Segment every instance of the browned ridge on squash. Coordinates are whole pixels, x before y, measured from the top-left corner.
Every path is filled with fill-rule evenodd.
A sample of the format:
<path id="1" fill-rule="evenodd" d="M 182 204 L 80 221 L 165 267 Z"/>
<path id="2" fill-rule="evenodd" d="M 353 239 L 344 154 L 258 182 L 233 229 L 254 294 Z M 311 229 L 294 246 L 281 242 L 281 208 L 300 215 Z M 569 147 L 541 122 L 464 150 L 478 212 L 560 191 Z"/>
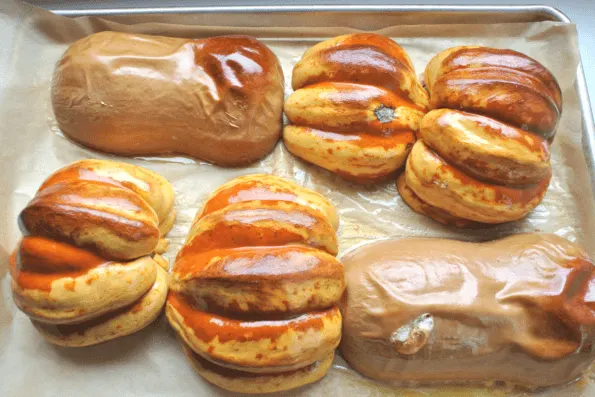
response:
<path id="1" fill-rule="evenodd" d="M 83 160 L 71 164 L 57 171 L 48 178 L 20 214 L 19 220 L 24 236 L 15 249 L 10 262 L 11 285 L 15 302 L 22 311 L 29 316 L 40 333 L 52 343 L 67 346 L 84 346 L 102 342 L 138 331 L 153 321 L 159 314 L 164 306 L 168 288 L 168 276 L 162 267 L 165 261 L 159 254 L 168 246 L 165 236 L 172 226 L 175 218 L 173 188 L 162 176 L 143 168 L 108 160 Z"/>
<path id="2" fill-rule="evenodd" d="M 369 184 L 385 179 L 403 166 L 416 137 L 420 122 L 428 107 L 428 95 L 416 78 L 413 66 L 406 52 L 394 41 L 382 35 L 366 33 L 360 33 L 336 37 L 317 44 L 304 53 L 303 58 L 294 66 L 292 78 L 294 91 L 285 102 L 284 111 L 291 124 L 284 126 L 283 137 L 285 145 L 295 156 L 339 174 L 344 178 L 358 183 Z"/>
<path id="3" fill-rule="evenodd" d="M 166 313 L 170 323 L 177 332 L 189 358 L 198 372 L 209 381 L 228 390 L 256 394 L 290 389 L 319 380 L 328 369 L 341 335 L 341 315 L 336 306 L 344 290 L 343 266 L 335 257 L 338 250 L 335 230 L 338 226 L 337 214 L 331 203 L 321 195 L 285 180 L 271 175 L 247 175 L 224 184 L 211 195 L 197 214 L 184 246 L 179 253 L 173 269 Z M 228 378 L 231 373 L 235 374 L 233 382 Z"/>
<path id="4" fill-rule="evenodd" d="M 425 82 L 430 94 L 430 112 L 423 117 L 418 133 L 418 141 L 412 148 L 404 174 L 399 177 L 398 189 L 403 199 L 414 211 L 427 215 L 444 224 L 467 227 L 508 222 L 523 218 L 540 203 L 547 190 L 551 176 L 550 147 L 562 110 L 562 101 L 560 89 L 554 77 L 543 65 L 523 54 L 514 51 L 482 47 L 456 47 L 444 51 L 432 58 L 425 71 Z"/>

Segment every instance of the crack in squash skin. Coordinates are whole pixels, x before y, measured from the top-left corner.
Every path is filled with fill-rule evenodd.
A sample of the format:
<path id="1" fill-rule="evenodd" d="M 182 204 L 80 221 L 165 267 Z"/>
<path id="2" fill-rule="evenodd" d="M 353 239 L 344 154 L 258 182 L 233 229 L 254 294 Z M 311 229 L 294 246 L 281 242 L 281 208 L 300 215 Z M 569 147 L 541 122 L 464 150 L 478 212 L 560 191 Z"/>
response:
<path id="1" fill-rule="evenodd" d="M 334 256 L 338 251 L 335 231 L 338 221 L 335 209 L 326 198 L 286 180 L 268 175 L 249 175 L 232 180 L 219 188 L 206 200 L 202 210 L 198 212 L 184 246 L 180 251 L 173 268 L 166 310 L 168 320 L 180 338 L 190 360 L 201 375 L 222 388 L 260 393 L 291 389 L 320 379 L 328 371 L 329 360 L 341 338 L 341 315 L 336 306 L 345 289 L 343 266 Z M 227 382 L 231 373 L 234 381 Z"/>
<path id="2" fill-rule="evenodd" d="M 20 214 L 19 219 L 24 235 L 10 259 L 11 286 L 15 303 L 32 321 L 37 330 L 50 342 L 64 346 L 85 346 L 99 343 L 135 332 L 145 327 L 157 317 L 164 306 L 168 287 L 167 263 L 159 254 L 167 248 L 167 241 L 164 237 L 175 221 L 173 189 L 163 177 L 144 168 L 108 160 L 81 160 L 57 171 L 44 182 L 35 196 Z"/>
<path id="3" fill-rule="evenodd" d="M 404 50 L 389 38 L 380 35 L 367 33 L 341 36 L 320 43 L 308 50 L 294 68 L 292 77 L 294 91 L 285 102 L 284 111 L 290 123 L 284 127 L 283 134 L 284 143 L 291 153 L 307 161 L 334 172 L 346 179 L 361 184 L 371 184 L 385 179 L 402 167 L 415 139 L 415 134 L 419 129 L 419 124 L 428 107 L 428 95 L 417 79 L 411 62 Z"/>
<path id="4" fill-rule="evenodd" d="M 427 215 L 441 223 L 462 227 L 470 227 L 479 224 L 497 224 L 521 219 L 539 204 L 546 192 L 551 177 L 550 148 L 562 110 L 562 99 L 560 89 L 555 79 L 544 66 L 523 54 L 514 51 L 472 46 L 451 48 L 435 56 L 425 69 L 425 83 L 430 93 L 430 111 L 422 119 L 416 142 L 406 163 L 404 183 L 398 183 L 398 189 L 405 202 L 415 211 Z"/>

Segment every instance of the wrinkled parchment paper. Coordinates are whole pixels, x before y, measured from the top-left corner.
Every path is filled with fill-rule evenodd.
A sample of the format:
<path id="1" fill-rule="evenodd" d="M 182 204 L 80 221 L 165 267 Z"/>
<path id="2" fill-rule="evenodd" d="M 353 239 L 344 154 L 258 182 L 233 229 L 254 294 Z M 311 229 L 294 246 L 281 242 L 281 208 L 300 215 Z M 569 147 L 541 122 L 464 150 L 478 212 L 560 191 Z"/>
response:
<path id="1" fill-rule="evenodd" d="M 56 127 L 49 102 L 50 80 L 55 63 L 69 44 L 86 35 L 103 30 L 112 30 L 195 38 L 226 34 L 252 34 L 268 44 L 280 59 L 286 76 L 286 94 L 291 93 L 290 80 L 292 67 L 307 48 L 323 39 L 356 30 L 343 26 L 343 20 L 331 20 L 334 27 L 302 28 L 287 21 L 278 27 L 258 28 L 253 20 L 243 29 L 241 13 L 229 18 L 229 26 L 216 27 L 191 24 L 186 15 L 181 26 L 175 16 L 161 18 L 158 24 L 152 16 L 120 17 L 121 24 L 94 18 L 67 19 L 12 0 L 4 0 L 0 6 L 0 205 L 2 212 L 0 224 L 0 396 L 167 396 L 196 396 L 231 395 L 206 383 L 191 368 L 164 318 L 132 336 L 88 348 L 60 348 L 45 342 L 34 330 L 27 317 L 16 309 L 11 297 L 8 270 L 8 257 L 20 236 L 16 221 L 18 213 L 33 196 L 40 183 L 56 169 L 78 159 L 110 157 L 76 145 L 64 138 Z M 581 144 L 581 115 L 573 85 L 579 59 L 575 25 L 548 22 L 487 25 L 477 21 L 472 25 L 403 25 L 383 29 L 378 32 L 392 37 L 410 53 L 419 74 L 434 54 L 450 46 L 476 44 L 519 50 L 541 61 L 554 73 L 564 91 L 564 113 L 552 151 L 553 179 L 543 202 L 524 220 L 481 230 L 467 231 L 448 228 L 412 212 L 400 199 L 393 180 L 368 189 L 343 181 L 331 173 L 293 158 L 280 143 L 268 157 L 247 168 L 226 169 L 182 158 L 117 158 L 158 172 L 172 182 L 176 193 L 177 223 L 169 235 L 171 242 L 168 257 L 172 260 L 182 243 L 197 209 L 208 194 L 222 183 L 241 175 L 260 172 L 270 173 L 293 180 L 328 197 L 339 210 L 341 221 L 339 232 L 340 250 L 344 252 L 358 244 L 380 238 L 412 236 L 439 236 L 470 240 L 484 240 L 519 232 L 535 231 L 552 232 L 581 244 L 595 258 L 594 201 Z M 282 395 L 337 396 L 450 396 L 507 395 L 513 392 L 498 388 L 464 389 L 405 389 L 373 382 L 358 375 L 337 355 L 334 366 L 322 382 Z M 544 396 L 593 396 L 595 389 L 587 379 L 565 387 L 538 393 Z M 261 24 L 271 26 L 275 19 L 263 14 Z M 197 17 L 197 21 L 209 21 L 205 15 Z"/>

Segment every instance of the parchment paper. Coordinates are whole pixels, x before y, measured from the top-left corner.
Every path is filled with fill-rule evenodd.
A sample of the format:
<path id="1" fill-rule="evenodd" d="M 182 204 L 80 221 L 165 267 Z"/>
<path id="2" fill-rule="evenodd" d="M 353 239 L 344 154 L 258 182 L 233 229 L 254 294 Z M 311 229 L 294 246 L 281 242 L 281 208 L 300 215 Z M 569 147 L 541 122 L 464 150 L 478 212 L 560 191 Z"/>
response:
<path id="1" fill-rule="evenodd" d="M 132 336 L 88 348 L 63 348 L 52 346 L 37 335 L 27 317 L 16 309 L 11 297 L 8 270 L 8 257 L 20 236 L 16 221 L 18 213 L 33 196 L 40 183 L 56 169 L 78 159 L 110 157 L 73 144 L 62 136 L 55 125 L 49 101 L 50 81 L 55 63 L 69 44 L 86 35 L 106 29 L 133 32 L 195 38 L 234 33 L 255 35 L 270 46 L 280 59 L 286 76 L 286 94 L 290 93 L 291 69 L 306 48 L 326 38 L 354 31 L 350 28 L 250 27 L 242 28 L 240 15 L 236 27 L 210 27 L 178 24 L 174 15 L 164 23 L 132 23 L 150 20 L 150 16 L 126 17 L 126 25 L 94 18 L 67 19 L 12 0 L 0 4 L 0 207 L 2 211 L 0 222 L 0 396 L 185 396 L 230 395 L 210 385 L 192 370 L 164 318 Z M 326 195 L 339 209 L 341 223 L 339 235 L 341 253 L 363 242 L 380 238 L 410 236 L 439 236 L 470 240 L 484 240 L 519 232 L 535 231 L 552 232 L 581 244 L 595 258 L 594 201 L 581 144 L 581 116 L 573 83 L 578 62 L 575 25 L 551 23 L 485 25 L 478 21 L 472 25 L 395 26 L 378 32 L 392 37 L 410 53 L 419 74 L 434 54 L 450 46 L 477 44 L 519 50 L 539 60 L 553 72 L 563 89 L 564 112 L 552 151 L 553 179 L 543 202 L 524 220 L 481 230 L 467 231 L 445 227 L 413 212 L 400 199 L 393 181 L 370 188 L 363 188 L 343 181 L 331 173 L 293 158 L 280 143 L 270 155 L 260 162 L 246 168 L 226 169 L 182 158 L 116 158 L 158 171 L 173 184 L 176 194 L 177 223 L 168 236 L 172 242 L 167 256 L 172 260 L 183 242 L 191 221 L 205 197 L 220 184 L 240 175 L 263 172 L 282 176 Z M 511 394 L 500 389 L 427 389 L 412 391 L 374 382 L 360 377 L 337 355 L 334 367 L 321 382 L 283 395 L 340 396 L 466 396 Z M 595 389 L 587 379 L 561 389 L 547 390 L 539 395 L 574 396 L 594 395 Z"/>

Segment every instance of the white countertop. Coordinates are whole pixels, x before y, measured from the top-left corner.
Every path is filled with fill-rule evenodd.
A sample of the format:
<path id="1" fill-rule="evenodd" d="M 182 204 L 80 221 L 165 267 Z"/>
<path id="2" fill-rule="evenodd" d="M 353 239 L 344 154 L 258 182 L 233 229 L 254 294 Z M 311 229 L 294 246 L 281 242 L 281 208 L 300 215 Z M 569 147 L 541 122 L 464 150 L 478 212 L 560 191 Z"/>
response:
<path id="1" fill-rule="evenodd" d="M 595 105 L 595 53 L 595 0 L 568 0 L 564 1 L 558 0 L 525 1 L 519 0 L 515 1 L 505 0 L 444 0 L 440 1 L 426 0 L 419 2 L 412 0 L 376 0 L 372 1 L 360 0 L 214 0 L 201 1 L 197 0 L 107 0 L 99 1 L 77 0 L 26 0 L 31 3 L 56 10 L 95 8 L 124 8 L 147 7 L 188 6 L 269 5 L 273 3 L 286 5 L 305 4 L 324 4 L 328 5 L 365 4 L 393 5 L 406 4 L 425 4 L 480 5 L 524 5 L 539 4 L 552 6 L 557 8 L 567 15 L 578 27 L 582 61 L 586 76 L 588 89 L 591 94 L 591 105 Z"/>

